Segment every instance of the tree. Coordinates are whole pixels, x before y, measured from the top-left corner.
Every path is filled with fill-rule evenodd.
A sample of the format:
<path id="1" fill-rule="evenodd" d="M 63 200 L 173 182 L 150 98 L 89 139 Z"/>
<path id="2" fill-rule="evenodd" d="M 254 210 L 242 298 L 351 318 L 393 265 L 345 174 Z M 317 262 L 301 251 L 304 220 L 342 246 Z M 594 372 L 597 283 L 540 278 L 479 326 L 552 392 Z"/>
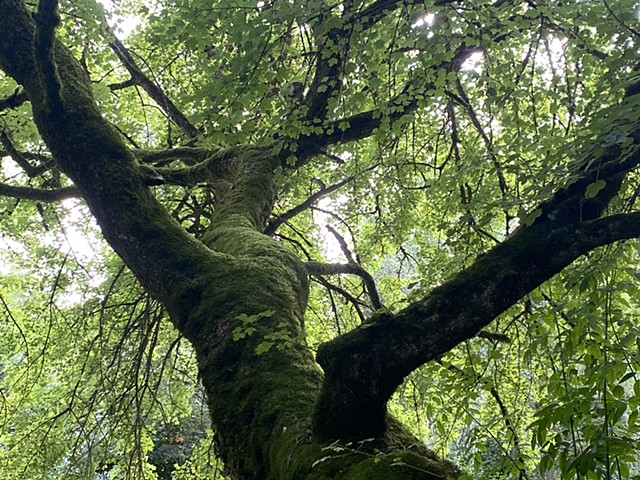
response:
<path id="1" fill-rule="evenodd" d="M 66 331 L 83 349 L 72 398 L 45 426 L 52 428 L 57 418 L 85 411 L 106 420 L 116 415 L 95 396 L 82 397 L 88 361 L 121 318 L 107 308 L 113 303 L 137 321 L 125 323 L 123 339 L 149 328 L 137 350 L 109 344 L 138 373 L 154 374 L 153 347 L 160 345 L 166 361 L 184 336 L 195 354 L 220 457 L 231 479 L 459 478 L 461 470 L 427 450 L 419 438 L 387 411 L 391 398 L 407 377 L 430 366 L 451 382 L 482 384 L 499 407 L 501 437 L 490 444 L 511 445 L 509 468 L 521 479 L 540 462 L 526 456 L 523 425 L 516 426 L 498 384 L 479 377 L 463 356 L 500 356 L 500 345 L 525 329 L 515 319 L 527 318 L 528 350 L 544 344 L 564 362 L 571 334 L 581 335 L 579 377 L 598 369 L 606 373 L 580 394 L 536 406 L 546 413 L 533 420 L 542 471 L 554 465 L 581 478 L 599 471 L 624 476 L 636 460 L 638 390 L 635 322 L 613 324 L 612 315 L 636 305 L 638 284 L 629 262 L 637 243 L 615 243 L 640 236 L 640 215 L 635 209 L 640 145 L 637 16 L 634 2 L 393 1 L 295 2 L 130 2 L 109 13 L 90 0 L 74 2 L 1 0 L 0 56 L 4 152 L 19 168 L 5 166 L 0 192 L 7 197 L 7 233 L 21 229 L 28 245 L 46 250 L 32 221 L 37 211 L 48 229 L 72 197 L 85 202 L 106 241 L 129 271 L 110 263 L 100 286 L 76 279 L 77 288 L 102 292 L 57 308 L 54 296 L 73 282 L 62 260 L 46 305 L 52 319 L 43 337 Z M 125 476 L 143 475 L 151 440 L 124 436 L 123 443 L 137 443 L 142 457 L 121 462 L 114 453 L 132 445 L 117 446 L 118 428 L 104 434 L 85 417 L 75 427 L 80 442 L 41 455 L 52 459 L 48 475 L 89 476 L 98 471 Z M 56 353 L 28 353 L 2 360 L 3 375 L 14 379 L 2 395 L 11 412 L 19 383 L 29 380 L 15 375 L 24 356 L 55 374 L 75 348 Z M 607 305 L 607 316 L 584 324 L 557 294 L 572 291 L 570 276 L 584 278 L 581 294 L 606 295 L 591 303 L 593 313 Z M 601 428 L 578 430 L 575 406 L 566 398 L 604 406 Z M 107 24 L 114 14 L 134 15 L 141 24 L 123 43 Z M 30 337 L 14 314 L 20 300 L 4 306 L 13 338 Z M 531 362 L 525 371 L 541 384 L 567 374 L 564 363 L 552 375 L 537 370 Z M 553 311 L 557 334 L 531 318 L 544 305 Z M 323 212 L 345 222 L 320 235 L 317 216 Z M 137 402 L 136 434 L 153 428 Z M 329 328 L 319 320 L 333 313 L 351 321 Z M 37 399 L 44 404 L 57 380 L 50 376 Z M 332 235 L 347 263 L 325 248 Z M 74 323 L 92 309 L 96 324 Z M 362 283 L 333 280 L 335 275 L 355 275 Z M 165 314 L 181 338 L 167 333 Z M 318 206 L 322 198 L 333 198 L 333 205 Z M 310 292 L 309 275 L 320 285 Z M 508 314 L 513 322 L 492 323 Z M 113 360 L 100 375 L 108 379 Z M 618 354 L 627 363 L 614 366 Z"/>

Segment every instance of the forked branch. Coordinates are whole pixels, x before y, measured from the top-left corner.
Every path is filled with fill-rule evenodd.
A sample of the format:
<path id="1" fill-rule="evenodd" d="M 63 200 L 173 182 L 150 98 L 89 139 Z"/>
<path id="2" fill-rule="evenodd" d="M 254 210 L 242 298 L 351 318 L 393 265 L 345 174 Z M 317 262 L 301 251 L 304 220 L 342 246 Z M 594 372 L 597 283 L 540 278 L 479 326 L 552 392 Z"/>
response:
<path id="1" fill-rule="evenodd" d="M 267 227 L 263 233 L 270 236 L 274 234 L 281 225 L 297 215 L 308 209 L 313 205 L 321 198 L 337 190 L 346 184 L 354 180 L 355 176 L 350 176 L 343 180 L 332 185 L 322 188 L 318 191 L 308 197 L 305 201 L 270 220 Z"/>

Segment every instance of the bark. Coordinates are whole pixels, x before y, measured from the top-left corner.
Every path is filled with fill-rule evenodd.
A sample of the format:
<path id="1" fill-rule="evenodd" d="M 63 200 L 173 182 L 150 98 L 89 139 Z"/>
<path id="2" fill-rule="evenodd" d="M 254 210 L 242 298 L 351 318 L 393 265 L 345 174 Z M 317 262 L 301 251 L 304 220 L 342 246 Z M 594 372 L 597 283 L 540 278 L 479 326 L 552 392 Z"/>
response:
<path id="1" fill-rule="evenodd" d="M 171 181 L 207 180 L 213 176 L 231 186 L 218 205 L 209 230 L 200 241 L 187 234 L 156 200 L 147 186 L 150 167 L 141 166 L 113 128 L 102 117 L 93 100 L 89 80 L 69 51 L 52 37 L 50 20 L 55 20 L 55 11 L 40 12 L 44 20 L 39 30 L 22 0 L 0 0 L 0 68 L 23 86 L 39 130 L 59 168 L 69 176 L 95 216 L 108 242 L 136 275 L 144 287 L 167 307 L 173 323 L 194 345 L 220 452 L 234 479 L 454 479 L 461 473 L 452 465 L 433 456 L 386 414 L 386 401 L 407 373 L 476 333 L 502 311 L 585 252 L 601 244 L 640 235 L 639 214 L 598 219 L 625 172 L 639 161 L 635 157 L 605 164 L 610 187 L 592 203 L 578 203 L 590 174 L 543 206 L 540 220 L 518 232 L 423 300 L 397 314 L 379 313 L 359 328 L 322 346 L 317 358 L 325 373 L 321 372 L 305 342 L 304 319 L 308 290 L 307 270 L 298 258 L 274 239 L 263 234 L 276 196 L 274 171 L 282 159 L 272 157 L 270 146 L 243 146 L 216 152 Z M 377 120 L 367 113 L 352 120 L 354 139 L 373 129 Z M 335 440 L 355 442 L 340 452 L 330 447 Z M 173 174 L 159 169 L 151 173 Z"/>

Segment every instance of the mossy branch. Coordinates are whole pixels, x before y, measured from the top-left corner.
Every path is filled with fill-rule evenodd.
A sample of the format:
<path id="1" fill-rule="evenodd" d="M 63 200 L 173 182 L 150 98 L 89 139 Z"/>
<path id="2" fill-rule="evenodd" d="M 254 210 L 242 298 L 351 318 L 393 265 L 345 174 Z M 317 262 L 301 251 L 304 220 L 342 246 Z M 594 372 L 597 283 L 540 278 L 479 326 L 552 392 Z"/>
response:
<path id="1" fill-rule="evenodd" d="M 21 0 L 1 0 L 2 14 L 0 18 L 0 67 L 19 84 L 23 85 L 27 96 L 31 99 L 35 123 L 46 145 L 62 171 L 71 179 L 91 210 L 108 242 L 137 276 L 146 289 L 176 315 L 180 296 L 200 275 L 206 275 L 221 259 L 184 231 L 170 216 L 166 209 L 156 201 L 146 185 L 146 179 L 132 153 L 123 143 L 121 138 L 102 115 L 93 99 L 90 81 L 82 67 L 65 46 L 56 41 L 54 49 L 44 48 L 48 55 L 52 55 L 64 96 L 64 105 L 60 112 L 48 104 L 49 96 L 43 84 L 38 81 L 39 64 L 35 57 L 36 23 Z M 44 10 L 42 22 L 47 25 L 52 23 L 50 10 Z M 51 30 L 43 30 L 40 40 L 46 48 L 49 41 L 44 33 Z M 45 1 L 41 9 L 51 4 Z M 11 192 L 21 194 L 25 191 Z"/>
<path id="2" fill-rule="evenodd" d="M 621 145 L 613 144 L 604 149 L 592 148 L 587 156 L 590 165 L 578 180 L 558 191 L 551 198 L 538 206 L 539 216 L 529 225 L 523 224 L 506 240 L 479 258 L 469 267 L 419 301 L 413 303 L 398 313 L 379 312 L 359 327 L 319 347 L 317 359 L 325 372 L 325 379 L 314 417 L 314 430 L 324 438 L 344 437 L 346 429 L 352 439 L 380 435 L 385 429 L 386 402 L 408 374 L 419 366 L 444 354 L 462 342 L 476 335 L 495 318 L 525 295 L 562 270 L 579 257 L 598 247 L 621 240 L 640 237 L 640 212 L 599 218 L 619 189 L 625 175 L 640 163 L 640 127 L 633 123 L 634 128 L 629 135 L 634 143 L 623 150 Z M 604 187 L 596 195 L 587 195 L 587 189 L 596 181 L 604 182 Z"/>
<path id="3" fill-rule="evenodd" d="M 150 151 L 138 150 L 136 155 L 143 162 L 164 165 L 178 158 L 190 166 L 180 168 L 165 166 L 153 167 L 149 165 L 142 165 L 141 168 L 147 177 L 161 177 L 164 183 L 185 186 L 193 186 L 205 182 L 213 182 L 222 180 L 231 181 L 237 176 L 240 165 L 240 158 L 244 152 L 244 147 L 230 147 L 213 151 L 201 148 L 181 147 L 173 149 L 158 151 Z"/>
<path id="4" fill-rule="evenodd" d="M 183 146 L 175 148 L 160 150 L 154 150 L 142 149 L 134 150 L 135 155 L 141 162 L 158 166 L 163 166 L 175 160 L 181 160 L 189 166 L 193 166 L 214 156 L 216 152 L 204 148 Z"/>

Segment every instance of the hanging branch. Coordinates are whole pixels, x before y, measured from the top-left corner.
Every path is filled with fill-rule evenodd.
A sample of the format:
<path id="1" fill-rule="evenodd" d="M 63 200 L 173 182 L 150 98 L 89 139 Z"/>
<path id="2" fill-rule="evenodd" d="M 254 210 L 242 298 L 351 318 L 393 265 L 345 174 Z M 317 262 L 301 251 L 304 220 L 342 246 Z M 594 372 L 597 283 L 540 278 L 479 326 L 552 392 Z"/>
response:
<path id="1" fill-rule="evenodd" d="M 476 130 L 481 137 L 494 166 L 498 179 L 499 186 L 503 199 L 507 196 L 509 188 L 505 178 L 502 165 L 498 161 L 492 141 L 487 134 L 479 120 L 463 87 L 458 77 L 456 77 L 455 86 L 458 94 L 451 92 L 446 92 L 448 96 L 464 109 Z"/>
<path id="2" fill-rule="evenodd" d="M 494 385 L 491 385 L 489 390 L 497 405 L 505 425 L 506 429 L 510 432 L 513 439 L 513 443 L 517 457 L 521 457 L 520 444 L 519 437 L 516 429 L 511 420 L 511 415 L 503 402 L 498 390 Z M 439 358 L 436 362 L 448 370 L 455 373 L 463 378 L 468 378 L 469 376 L 464 370 L 452 364 L 446 364 Z M 526 475 L 523 469 L 512 459 L 519 472 L 519 479 L 523 479 Z M 486 385 L 490 382 L 481 377 L 473 382 L 480 382 Z"/>

